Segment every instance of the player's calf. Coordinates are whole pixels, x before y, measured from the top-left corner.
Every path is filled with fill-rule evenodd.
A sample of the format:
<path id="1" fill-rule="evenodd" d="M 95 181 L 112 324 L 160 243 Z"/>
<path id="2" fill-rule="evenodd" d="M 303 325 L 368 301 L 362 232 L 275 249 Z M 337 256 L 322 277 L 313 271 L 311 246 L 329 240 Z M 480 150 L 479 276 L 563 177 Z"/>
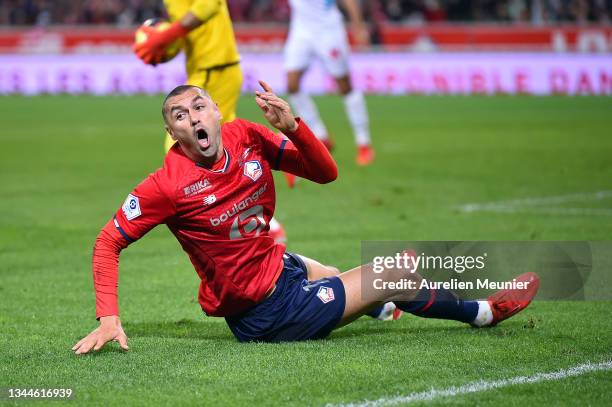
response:
<path id="1" fill-rule="evenodd" d="M 444 289 L 431 289 L 427 288 L 421 289 L 413 301 L 406 302 L 396 301 L 395 304 L 404 311 L 422 317 L 454 320 L 470 324 L 475 327 L 493 326 L 523 310 L 529 305 L 537 293 L 539 286 L 539 279 L 536 274 L 529 272 L 519 276 L 513 280 L 523 284 L 528 288 L 522 289 L 515 289 L 501 290 L 490 296 L 487 300 L 471 301 L 459 299 L 452 291 Z"/>

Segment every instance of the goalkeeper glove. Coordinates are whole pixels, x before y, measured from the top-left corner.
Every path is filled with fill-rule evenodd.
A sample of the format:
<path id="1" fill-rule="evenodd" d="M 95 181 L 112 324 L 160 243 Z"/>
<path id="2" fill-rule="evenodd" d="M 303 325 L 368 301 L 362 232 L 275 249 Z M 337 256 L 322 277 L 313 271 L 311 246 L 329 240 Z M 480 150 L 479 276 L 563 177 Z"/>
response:
<path id="1" fill-rule="evenodd" d="M 146 64 L 157 65 L 163 58 L 165 50 L 165 46 L 180 38 L 184 37 L 188 34 L 189 30 L 183 26 L 178 21 L 171 24 L 166 30 L 157 30 L 154 26 L 141 28 L 147 35 L 146 41 L 139 43 L 133 45 L 133 52 Z"/>

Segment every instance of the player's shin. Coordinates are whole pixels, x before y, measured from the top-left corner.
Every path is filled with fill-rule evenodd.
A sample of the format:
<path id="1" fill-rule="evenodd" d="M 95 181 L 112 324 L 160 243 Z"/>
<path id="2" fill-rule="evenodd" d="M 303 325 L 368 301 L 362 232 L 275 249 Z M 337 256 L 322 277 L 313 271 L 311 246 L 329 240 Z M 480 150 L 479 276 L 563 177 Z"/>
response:
<path id="1" fill-rule="evenodd" d="M 298 92 L 289 95 L 288 99 L 296 112 L 308 125 L 312 130 L 316 137 L 321 140 L 328 140 L 328 135 L 327 130 L 320 117 L 318 110 L 311 97 L 307 93 Z"/>
<path id="2" fill-rule="evenodd" d="M 452 291 L 445 289 L 431 289 L 425 286 L 418 293 L 415 299 L 407 302 L 395 301 L 396 306 L 402 310 L 424 318 L 433 318 L 453 320 L 469 323 L 475 323 L 479 314 L 479 301 L 469 301 L 459 299 Z"/>
<path id="3" fill-rule="evenodd" d="M 361 92 L 354 90 L 344 96 L 344 103 L 346 112 L 354 132 L 355 141 L 358 146 L 369 146 L 371 143 L 369 129 L 369 119 L 364 96 Z"/>

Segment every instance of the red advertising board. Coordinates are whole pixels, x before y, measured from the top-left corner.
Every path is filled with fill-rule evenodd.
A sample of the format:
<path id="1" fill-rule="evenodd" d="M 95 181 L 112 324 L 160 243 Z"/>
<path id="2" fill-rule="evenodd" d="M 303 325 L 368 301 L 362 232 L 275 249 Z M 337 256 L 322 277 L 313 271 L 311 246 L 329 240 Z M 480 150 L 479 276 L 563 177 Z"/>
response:
<path id="1" fill-rule="evenodd" d="M 383 48 L 395 49 L 453 51 L 505 51 L 509 50 L 532 51 L 565 51 L 610 52 L 612 48 L 612 28 L 608 26 L 547 26 L 541 27 L 526 25 L 444 25 L 408 26 L 383 25 L 378 28 Z M 50 54 L 99 53 L 116 53 L 129 52 L 133 39 L 133 30 L 125 29 L 78 27 L 64 28 L 36 29 L 28 28 L 0 30 L 0 53 L 9 54 L 17 54 L 46 53 Z M 264 26 L 238 25 L 235 30 L 237 39 L 241 47 L 251 49 L 261 47 L 275 49 L 282 45 L 286 35 L 287 27 L 283 25 Z"/>

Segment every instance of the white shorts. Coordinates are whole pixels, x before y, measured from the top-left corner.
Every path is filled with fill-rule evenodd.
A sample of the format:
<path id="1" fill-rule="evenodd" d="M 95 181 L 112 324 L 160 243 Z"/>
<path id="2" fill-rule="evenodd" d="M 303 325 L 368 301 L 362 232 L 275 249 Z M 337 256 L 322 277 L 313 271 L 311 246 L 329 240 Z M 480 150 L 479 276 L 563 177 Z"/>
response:
<path id="1" fill-rule="evenodd" d="M 343 25 L 342 24 L 329 28 L 318 28 L 306 29 L 291 26 L 288 38 L 285 44 L 284 53 L 284 66 L 286 71 L 302 71 L 307 69 L 316 57 L 322 62 L 325 70 L 333 77 L 337 78 L 348 74 L 349 70 L 349 48 L 346 31 Z"/>

